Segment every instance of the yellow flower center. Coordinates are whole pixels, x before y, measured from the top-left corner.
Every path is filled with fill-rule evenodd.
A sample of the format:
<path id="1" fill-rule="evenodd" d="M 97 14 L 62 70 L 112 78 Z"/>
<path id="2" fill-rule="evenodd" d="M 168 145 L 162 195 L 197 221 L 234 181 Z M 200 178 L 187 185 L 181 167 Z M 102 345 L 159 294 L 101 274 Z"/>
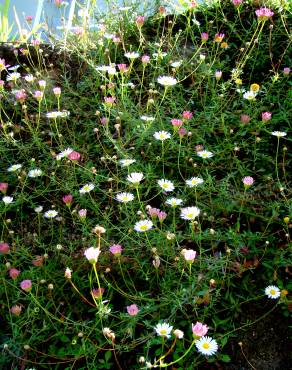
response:
<path id="1" fill-rule="evenodd" d="M 188 218 L 193 218 L 195 216 L 191 213 L 190 213 L 188 214 L 187 215 Z"/>
<path id="2" fill-rule="evenodd" d="M 273 288 L 270 292 L 271 295 L 275 295 L 276 293 L 276 292 Z"/>
<path id="3" fill-rule="evenodd" d="M 210 344 L 206 342 L 204 343 L 203 343 L 202 347 L 205 349 L 209 349 L 210 348 Z"/>
<path id="4" fill-rule="evenodd" d="M 140 228 L 141 230 L 146 231 L 148 228 L 148 226 L 146 225 L 142 225 Z"/>
<path id="5" fill-rule="evenodd" d="M 167 333 L 168 332 L 164 329 L 163 328 L 160 332 L 161 335 L 166 335 Z"/>

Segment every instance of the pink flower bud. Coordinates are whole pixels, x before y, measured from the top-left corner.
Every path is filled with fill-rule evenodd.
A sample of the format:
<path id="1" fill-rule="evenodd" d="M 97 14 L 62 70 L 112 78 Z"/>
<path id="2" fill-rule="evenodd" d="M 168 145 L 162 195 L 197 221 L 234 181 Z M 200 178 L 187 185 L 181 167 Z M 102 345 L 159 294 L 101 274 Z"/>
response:
<path id="1" fill-rule="evenodd" d="M 143 55 L 141 58 L 142 63 L 145 64 L 149 63 L 150 59 L 151 58 L 147 55 Z"/>
<path id="2" fill-rule="evenodd" d="M 247 176 L 242 179 L 242 180 L 245 187 L 250 187 L 254 182 L 254 181 L 253 177 L 249 176 Z"/>
<path id="3" fill-rule="evenodd" d="M 121 245 L 117 244 L 113 244 L 115 245 L 111 245 L 109 249 L 111 253 L 115 256 L 119 257 L 121 254 L 123 249 Z"/>
<path id="4" fill-rule="evenodd" d="M 8 183 L 0 183 L 0 192 L 3 192 L 1 193 L 6 194 L 8 187 Z"/>
<path id="5" fill-rule="evenodd" d="M 20 284 L 21 289 L 22 289 L 27 292 L 30 292 L 32 288 L 32 281 L 30 280 L 23 280 Z"/>
<path id="6" fill-rule="evenodd" d="M 119 64 L 117 65 L 118 67 L 120 72 L 123 73 L 127 72 L 128 69 L 126 64 Z"/>
<path id="7" fill-rule="evenodd" d="M 44 80 L 40 80 L 39 79 L 38 84 L 41 90 L 44 90 L 46 86 L 46 81 Z"/>
<path id="8" fill-rule="evenodd" d="M 188 120 L 192 119 L 193 115 L 190 111 L 184 111 L 182 114 L 182 116 L 184 120 Z"/>
<path id="9" fill-rule="evenodd" d="M 183 125 L 183 121 L 180 119 L 172 119 L 171 122 L 173 127 L 181 127 Z"/>
<path id="10" fill-rule="evenodd" d="M 80 153 L 79 153 L 76 151 L 72 151 L 68 156 L 69 159 L 73 161 L 77 161 L 79 160 L 81 156 Z"/>
<path id="11" fill-rule="evenodd" d="M 222 75 L 222 71 L 217 70 L 216 72 L 215 70 L 215 77 L 217 81 L 221 79 Z"/>
<path id="12" fill-rule="evenodd" d="M 140 310 L 139 309 L 137 305 L 136 304 L 132 304 L 132 305 L 126 307 L 127 309 L 128 314 L 131 316 L 136 316 Z"/>
<path id="13" fill-rule="evenodd" d="M 290 71 L 291 71 L 289 67 L 285 67 L 283 70 L 283 74 L 285 75 L 289 75 Z"/>
<path id="14" fill-rule="evenodd" d="M 29 23 L 31 23 L 33 19 L 33 16 L 29 15 L 28 14 L 25 18 L 25 20 Z"/>
<path id="15" fill-rule="evenodd" d="M 70 206 L 72 202 L 73 198 L 74 197 L 70 194 L 66 195 L 65 194 L 62 198 L 62 201 L 68 206 Z"/>
<path id="16" fill-rule="evenodd" d="M 0 243 L 0 254 L 8 254 L 10 250 L 9 244 L 7 243 Z"/>
<path id="17" fill-rule="evenodd" d="M 272 114 L 273 113 L 267 112 L 263 112 L 261 116 L 262 116 L 262 121 L 266 122 L 267 121 L 271 120 Z"/>
<path id="18" fill-rule="evenodd" d="M 20 272 L 19 270 L 15 268 L 11 268 L 9 271 L 9 276 L 14 280 L 16 280 L 20 273 Z"/>
<path id="19" fill-rule="evenodd" d="M 209 38 L 209 34 L 205 32 L 201 33 L 201 41 L 203 42 L 207 42 Z"/>
<path id="20" fill-rule="evenodd" d="M 180 129 L 179 127 L 178 133 L 181 138 L 187 134 L 187 130 L 186 129 L 181 127 Z"/>
<path id="21" fill-rule="evenodd" d="M 58 97 L 61 95 L 61 88 L 59 87 L 54 87 L 53 90 L 54 95 Z"/>
<path id="22" fill-rule="evenodd" d="M 200 337 L 201 337 L 207 334 L 208 330 L 208 326 L 203 324 L 199 322 L 198 322 L 194 325 L 193 323 L 192 326 L 192 331 L 195 336 Z"/>
<path id="23" fill-rule="evenodd" d="M 232 0 L 233 5 L 236 7 L 240 6 L 242 4 L 242 0 Z"/>
<path id="24" fill-rule="evenodd" d="M 20 90 L 16 92 L 15 96 L 17 101 L 21 102 L 19 103 L 24 103 L 25 100 L 27 96 L 26 92 L 24 90 Z"/>
<path id="25" fill-rule="evenodd" d="M 136 25 L 140 28 L 142 27 L 145 21 L 145 17 L 143 16 L 137 16 L 136 19 Z"/>
<path id="26" fill-rule="evenodd" d="M 259 9 L 258 9 L 255 11 L 256 15 L 257 16 L 259 20 L 267 20 L 267 19 L 272 17 L 274 15 L 273 10 L 272 12 L 269 8 L 263 7 Z"/>
<path id="27" fill-rule="evenodd" d="M 43 99 L 43 95 L 44 95 L 43 91 L 36 90 L 38 91 L 35 91 L 33 95 L 34 97 L 37 101 L 41 101 Z"/>
<path id="28" fill-rule="evenodd" d="M 163 211 L 160 211 L 158 214 L 158 218 L 160 222 L 163 222 L 166 217 L 167 217 L 167 213 Z"/>
<path id="29" fill-rule="evenodd" d="M 87 209 L 80 209 L 78 212 L 78 214 L 81 219 L 85 219 L 87 215 Z"/>
<path id="30" fill-rule="evenodd" d="M 196 256 L 197 252 L 191 249 L 187 250 L 185 250 L 183 254 L 185 260 L 189 263 L 193 263 L 194 260 Z"/>
<path id="31" fill-rule="evenodd" d="M 219 43 L 223 42 L 222 41 L 225 36 L 225 34 L 223 33 L 217 33 L 215 36 L 215 42 Z"/>

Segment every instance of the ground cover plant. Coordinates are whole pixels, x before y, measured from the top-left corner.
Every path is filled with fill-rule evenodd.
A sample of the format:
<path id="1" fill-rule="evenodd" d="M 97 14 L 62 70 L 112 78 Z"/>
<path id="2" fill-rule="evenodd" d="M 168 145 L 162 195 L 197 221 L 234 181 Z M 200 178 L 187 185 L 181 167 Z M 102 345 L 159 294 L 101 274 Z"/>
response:
<path id="1" fill-rule="evenodd" d="M 241 350 L 248 366 L 255 367 L 244 354 L 244 342 L 233 350 L 229 343 L 238 343 L 240 334 L 251 327 L 254 332 L 269 316 L 280 323 L 283 342 L 278 343 L 283 356 L 276 365 L 258 365 L 258 369 L 289 369 L 286 319 L 291 309 L 289 281 L 291 257 L 290 231 L 291 225 L 291 187 L 289 150 L 291 122 L 291 7 L 287 1 L 234 1 L 181 2 L 175 4 L 155 3 L 144 11 L 137 5 L 118 7 L 109 2 L 107 11 L 101 14 L 93 1 L 90 7 L 81 7 L 71 29 L 65 29 L 62 37 L 49 33 L 51 45 L 43 45 L 38 35 L 28 41 L 23 34 L 19 44 L 3 45 L 0 60 L 0 149 L 1 157 L 0 190 L 2 194 L 0 205 L 1 223 L 0 253 L 1 263 L 1 367 L 17 369 L 143 369 L 147 368 L 198 369 L 229 368 Z M 63 1 L 55 1 L 61 12 Z"/>

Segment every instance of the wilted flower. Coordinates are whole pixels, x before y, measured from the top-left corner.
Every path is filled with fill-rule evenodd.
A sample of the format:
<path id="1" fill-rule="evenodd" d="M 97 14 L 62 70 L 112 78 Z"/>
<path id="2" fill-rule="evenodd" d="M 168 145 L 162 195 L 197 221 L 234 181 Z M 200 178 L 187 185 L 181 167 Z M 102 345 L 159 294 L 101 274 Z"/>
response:
<path id="1" fill-rule="evenodd" d="M 16 305 L 12 306 L 10 310 L 12 314 L 17 315 L 15 316 L 19 316 L 21 314 L 22 308 L 20 305 Z"/>
<path id="2" fill-rule="evenodd" d="M 49 210 L 45 212 L 44 215 L 45 218 L 55 218 L 58 214 L 58 212 L 54 210 Z"/>
<path id="3" fill-rule="evenodd" d="M 193 207 L 189 207 L 181 208 L 181 213 L 180 217 L 185 220 L 194 220 L 200 213 L 200 209 L 194 206 Z"/>
<path id="4" fill-rule="evenodd" d="M 251 91 L 255 93 L 257 93 L 259 91 L 260 87 L 260 85 L 256 83 L 253 83 L 252 85 L 251 83 L 250 90 Z"/>
<path id="5" fill-rule="evenodd" d="M 139 309 L 137 305 L 136 304 L 132 304 L 132 305 L 126 307 L 127 311 L 130 316 L 136 316 L 140 310 Z"/>
<path id="6" fill-rule="evenodd" d="M 160 323 L 158 324 L 157 324 L 155 328 L 154 328 L 157 334 L 158 335 L 163 337 L 170 338 L 171 330 L 172 332 L 173 327 L 171 326 L 167 323 Z"/>
<path id="7" fill-rule="evenodd" d="M 251 119 L 251 117 L 249 115 L 245 114 L 244 114 L 240 116 L 240 121 L 245 124 L 249 123 Z"/>
<path id="8" fill-rule="evenodd" d="M 42 206 L 38 206 L 34 208 L 34 211 L 37 213 L 41 213 L 43 209 L 43 207 Z"/>
<path id="9" fill-rule="evenodd" d="M 92 289 L 91 293 L 94 298 L 101 298 L 105 291 L 105 289 L 103 288 L 96 288 Z"/>
<path id="10" fill-rule="evenodd" d="M 20 284 L 21 289 L 22 289 L 27 292 L 30 292 L 32 288 L 32 281 L 30 280 L 23 280 Z"/>
<path id="11" fill-rule="evenodd" d="M 134 230 L 138 232 L 145 232 L 151 229 L 152 229 L 153 225 L 152 221 L 148 220 L 142 220 L 137 222 L 136 222 L 134 226 Z"/>
<path id="12" fill-rule="evenodd" d="M 199 322 L 196 322 L 196 325 L 192 324 L 192 331 L 195 336 L 200 337 L 201 337 L 207 334 L 208 330 L 208 326 Z"/>
<path id="13" fill-rule="evenodd" d="M 275 299 L 279 298 L 281 294 L 280 291 L 280 289 L 276 286 L 269 286 L 265 288 L 265 294 L 269 297 L 267 298 Z"/>
<path id="14" fill-rule="evenodd" d="M 174 185 L 171 181 L 163 179 L 159 179 L 161 180 L 158 180 L 158 185 L 164 190 L 162 191 L 169 192 L 170 192 L 174 190 L 175 189 Z"/>
<path id="15" fill-rule="evenodd" d="M 173 332 L 173 333 L 177 339 L 182 339 L 184 335 L 184 332 L 178 329 L 175 329 Z"/>
<path id="16" fill-rule="evenodd" d="M 104 336 L 105 336 L 111 340 L 113 341 L 115 340 L 115 336 L 114 332 L 110 329 L 106 327 L 102 330 Z"/>
<path id="17" fill-rule="evenodd" d="M 86 249 L 84 253 L 84 255 L 88 260 L 91 264 L 93 264 L 97 263 L 98 258 L 101 252 L 99 248 L 89 247 L 91 248 Z"/>
<path id="18" fill-rule="evenodd" d="M 18 275 L 19 277 L 20 272 L 21 271 L 15 268 L 11 268 L 10 270 L 9 268 L 9 275 L 13 280 L 17 279 Z"/>
<path id="19" fill-rule="evenodd" d="M 35 256 L 35 258 L 32 262 L 33 265 L 36 266 L 42 266 L 44 261 L 44 257 L 39 255 Z"/>
<path id="20" fill-rule="evenodd" d="M 64 275 L 67 279 L 71 279 L 72 275 L 72 270 L 71 269 L 67 267 L 65 271 Z"/>
<path id="21" fill-rule="evenodd" d="M 0 254 L 8 254 L 10 250 L 9 244 L 4 242 L 2 243 L 0 243 Z"/>
<path id="22" fill-rule="evenodd" d="M 162 85 L 166 87 L 172 86 L 176 85 L 178 81 L 174 78 L 169 76 L 160 76 L 159 78 L 158 76 L 157 82 Z"/>
<path id="23" fill-rule="evenodd" d="M 198 350 L 201 354 L 209 356 L 214 354 L 216 353 L 218 349 L 218 345 L 216 341 L 210 337 L 206 337 L 204 336 L 198 340 L 195 344 Z"/>

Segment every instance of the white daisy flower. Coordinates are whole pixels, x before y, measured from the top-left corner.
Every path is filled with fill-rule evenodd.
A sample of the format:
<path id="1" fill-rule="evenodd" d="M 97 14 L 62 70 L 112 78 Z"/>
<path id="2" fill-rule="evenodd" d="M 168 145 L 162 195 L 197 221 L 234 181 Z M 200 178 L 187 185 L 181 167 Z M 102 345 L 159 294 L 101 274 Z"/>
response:
<path id="1" fill-rule="evenodd" d="M 173 68 L 177 68 L 181 66 L 183 61 L 181 60 L 179 61 L 173 62 L 170 64 Z"/>
<path id="2" fill-rule="evenodd" d="M 161 52 L 161 51 L 157 53 L 153 53 L 152 56 L 153 58 L 157 60 L 159 58 L 163 59 L 166 55 L 167 57 L 167 53 L 165 52 Z"/>
<path id="3" fill-rule="evenodd" d="M 41 213 L 43 209 L 43 207 L 41 206 L 36 206 L 38 207 L 34 208 L 34 211 L 37 213 Z"/>
<path id="4" fill-rule="evenodd" d="M 11 81 L 15 82 L 21 77 L 20 73 L 16 72 L 13 72 L 9 74 L 6 79 L 7 81 Z"/>
<path id="5" fill-rule="evenodd" d="M 164 141 L 170 138 L 171 136 L 171 134 L 169 132 L 165 131 L 158 131 L 153 134 L 154 138 L 161 141 Z"/>
<path id="6" fill-rule="evenodd" d="M 109 67 L 110 66 L 101 65 L 103 66 L 99 66 L 95 67 L 95 70 L 102 72 L 107 72 Z"/>
<path id="7" fill-rule="evenodd" d="M 204 336 L 197 340 L 195 344 L 199 352 L 204 355 L 208 356 L 212 355 L 216 353 L 218 349 L 218 345 L 216 341 L 210 337 Z"/>
<path id="8" fill-rule="evenodd" d="M 122 192 L 123 193 L 118 193 L 115 198 L 116 198 L 116 200 L 122 203 L 126 203 L 130 202 L 134 200 L 134 195 L 132 193 Z"/>
<path id="9" fill-rule="evenodd" d="M 15 172 L 23 167 L 22 166 L 21 164 L 16 164 L 11 166 L 6 170 L 9 172 Z"/>
<path id="10" fill-rule="evenodd" d="M 9 196 L 4 196 L 2 199 L 2 200 L 5 204 L 6 205 L 11 204 L 13 201 L 13 197 Z"/>
<path id="11" fill-rule="evenodd" d="M 58 214 L 58 212 L 54 210 L 49 210 L 45 212 L 44 215 L 45 218 L 55 218 Z"/>
<path id="12" fill-rule="evenodd" d="M 172 86 L 176 85 L 178 81 L 176 80 L 178 79 L 168 76 L 160 76 L 159 78 L 158 76 L 157 82 L 162 85 L 168 87 L 168 86 Z"/>
<path id="13" fill-rule="evenodd" d="M 279 137 L 277 138 L 284 137 L 288 134 L 285 132 L 277 131 L 273 131 L 271 134 L 274 136 Z"/>
<path id="14" fill-rule="evenodd" d="M 269 286 L 265 288 L 265 294 L 269 297 L 267 298 L 275 299 L 279 298 L 281 294 L 280 291 L 280 289 L 276 286 Z"/>
<path id="15" fill-rule="evenodd" d="M 155 118 L 150 116 L 149 116 L 144 115 L 140 117 L 141 120 L 151 122 L 155 120 Z"/>
<path id="16" fill-rule="evenodd" d="M 83 194 L 88 193 L 94 189 L 95 187 L 95 185 L 93 184 L 85 184 L 79 191 L 80 194 Z"/>
<path id="17" fill-rule="evenodd" d="M 249 101 L 254 100 L 255 100 L 255 98 L 257 95 L 258 94 L 252 91 L 248 91 L 243 94 L 243 98 L 249 100 Z"/>
<path id="18" fill-rule="evenodd" d="M 56 160 L 59 160 L 65 157 L 66 157 L 73 152 L 73 149 L 72 149 L 68 147 L 68 148 L 65 149 L 65 150 L 61 152 L 57 155 L 56 156 Z"/>
<path id="19" fill-rule="evenodd" d="M 138 58 L 140 55 L 138 52 L 128 52 L 124 54 L 125 57 L 132 60 L 133 58 L 133 60 Z"/>
<path id="20" fill-rule="evenodd" d="M 186 180 L 186 185 L 191 188 L 195 187 L 203 183 L 205 181 L 202 178 L 198 177 L 193 177 L 190 179 Z"/>
<path id="21" fill-rule="evenodd" d="M 134 226 L 134 230 L 138 232 L 145 232 L 151 229 L 152 229 L 153 225 L 152 221 L 148 220 L 142 220 L 137 222 L 136 222 Z"/>
<path id="22" fill-rule="evenodd" d="M 139 184 L 142 180 L 144 177 L 143 173 L 132 172 L 132 173 L 127 176 L 127 180 L 132 183 L 135 184 Z"/>
<path id="23" fill-rule="evenodd" d="M 174 198 L 168 198 L 165 203 L 166 204 L 172 207 L 175 207 L 181 205 L 183 202 L 183 200 L 178 198 L 172 197 Z"/>
<path id="24" fill-rule="evenodd" d="M 46 115 L 47 118 L 51 119 L 55 119 L 59 117 L 60 116 L 60 112 L 58 111 L 51 111 L 53 112 L 48 112 Z"/>
<path id="25" fill-rule="evenodd" d="M 87 249 L 86 249 L 84 253 L 84 255 L 88 260 L 89 262 L 93 264 L 97 263 L 98 258 L 101 252 L 102 251 L 98 248 L 91 247 Z"/>
<path id="26" fill-rule="evenodd" d="M 37 169 L 32 169 L 34 170 L 30 170 L 28 173 L 28 177 L 33 178 L 35 178 L 41 176 L 43 172 L 41 171 L 43 170 Z"/>
<path id="27" fill-rule="evenodd" d="M 171 326 L 167 323 L 161 323 L 157 324 L 155 328 L 154 328 L 157 334 L 158 335 L 163 337 L 170 338 L 171 335 L 170 335 L 173 328 L 173 326 Z"/>
<path id="28" fill-rule="evenodd" d="M 213 157 L 214 154 L 212 152 L 205 150 L 201 150 L 203 151 L 198 151 L 197 154 L 199 157 L 204 158 L 209 158 Z"/>
<path id="29" fill-rule="evenodd" d="M 161 180 L 158 180 L 158 185 L 166 192 L 170 192 L 174 190 L 175 189 L 174 185 L 171 181 L 163 179 L 159 179 Z"/>
<path id="30" fill-rule="evenodd" d="M 119 164 L 123 167 L 127 167 L 132 164 L 136 162 L 136 160 L 134 159 L 121 159 L 120 161 L 119 159 Z"/>
<path id="31" fill-rule="evenodd" d="M 35 79 L 33 75 L 29 74 L 25 76 L 24 77 L 25 81 L 30 83 L 34 81 L 34 79 Z"/>
<path id="32" fill-rule="evenodd" d="M 200 213 L 200 209 L 194 206 L 190 207 L 181 208 L 181 213 L 180 217 L 185 220 L 194 220 Z"/>

